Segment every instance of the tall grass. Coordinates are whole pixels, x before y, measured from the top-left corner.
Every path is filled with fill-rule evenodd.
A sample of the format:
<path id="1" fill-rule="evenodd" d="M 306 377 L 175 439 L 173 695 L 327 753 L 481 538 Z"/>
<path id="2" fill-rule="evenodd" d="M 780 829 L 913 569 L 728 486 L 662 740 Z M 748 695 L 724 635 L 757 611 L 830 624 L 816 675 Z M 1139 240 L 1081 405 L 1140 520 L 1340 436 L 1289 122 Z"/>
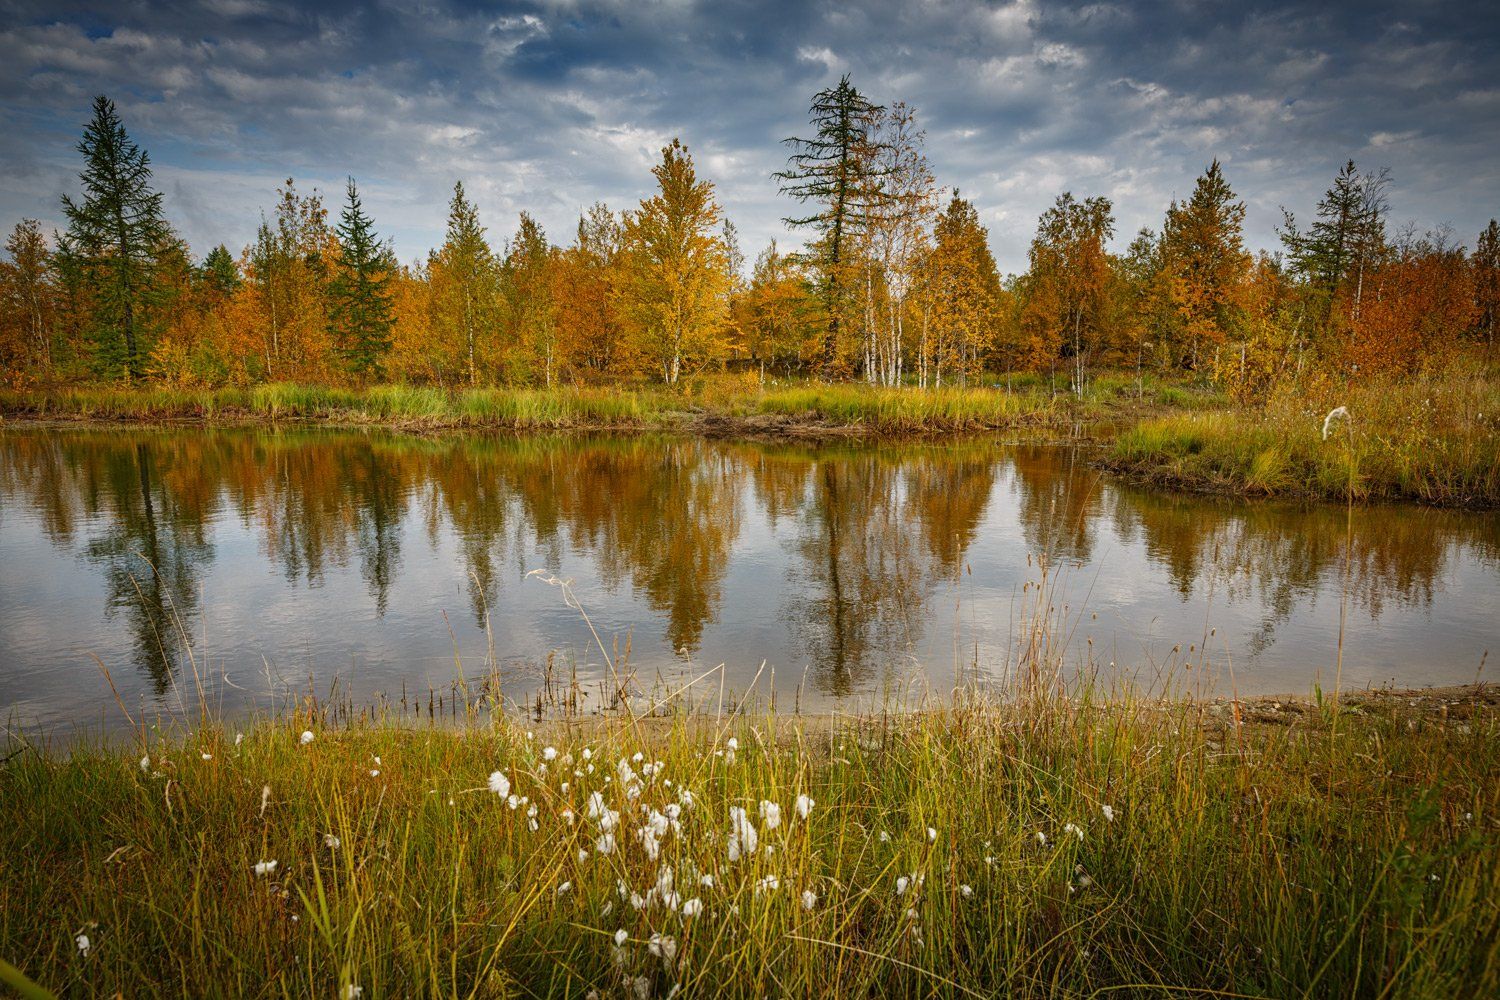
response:
<path id="1" fill-rule="evenodd" d="M 755 430 L 767 429 L 760 417 L 891 434 L 944 433 L 1107 420 L 1163 404 L 1169 391 L 1178 406 L 1198 406 L 1205 397 L 1201 391 L 1153 384 L 1152 395 L 1139 400 L 1133 384 L 1101 377 L 1083 397 L 1051 392 L 1034 377 L 971 388 L 917 389 L 805 383 L 762 389 L 754 380 L 701 378 L 678 390 L 650 387 L 493 388 L 462 390 L 393 385 L 359 389 L 285 383 L 266 384 L 249 389 L 185 390 L 157 387 L 80 387 L 0 392 L 0 413 L 41 418 L 136 420 L 265 420 L 385 423 L 421 426 L 544 428 L 589 427 L 690 427 L 698 420 L 751 422 Z"/>
<path id="2" fill-rule="evenodd" d="M 1375 699 L 1345 715 L 1335 737 L 1321 716 L 1240 725 L 1200 703 L 1099 702 L 1087 698 L 964 702 L 914 715 L 814 721 L 783 717 L 618 720 L 526 730 L 505 720 L 445 730 L 380 723 L 334 727 L 311 715 L 143 734 L 133 747 L 85 743 L 60 756 L 14 746 L 0 774 L 0 953 L 36 982 L 61 993 L 236 995 L 400 996 L 665 995 L 853 997 L 1178 995 L 1481 996 L 1500 990 L 1500 736 L 1493 708 L 1454 705 L 1453 714 L 1414 711 L 1404 699 Z M 731 806 L 745 809 L 759 844 L 731 862 Z M 490 791 L 489 774 L 499 771 L 515 800 Z M 589 814 L 594 793 L 618 823 Z M 780 825 L 766 822 L 762 801 L 780 805 Z M 799 794 L 815 801 L 805 819 L 795 809 Z"/>
<path id="3" fill-rule="evenodd" d="M 1292 386 L 1272 397 L 1264 407 L 1198 414 L 1175 414 L 1145 421 L 1116 438 L 1107 463 L 1167 485 L 1265 495 L 1298 495 L 1357 500 L 1410 500 L 1449 506 L 1500 506 L 1500 383 L 1476 373 L 1452 373 L 1441 376 L 1362 382 L 1310 392 Z M 1351 413 L 1350 431 L 1324 441 L 1320 431 L 1327 411 L 1342 404 Z"/>

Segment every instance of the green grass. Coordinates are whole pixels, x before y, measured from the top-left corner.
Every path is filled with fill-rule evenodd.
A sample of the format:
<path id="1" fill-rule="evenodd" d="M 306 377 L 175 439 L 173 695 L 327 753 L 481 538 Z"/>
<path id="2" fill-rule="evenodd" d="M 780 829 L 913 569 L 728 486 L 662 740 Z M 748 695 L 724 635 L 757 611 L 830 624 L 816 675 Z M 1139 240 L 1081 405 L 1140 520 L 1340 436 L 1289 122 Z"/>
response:
<path id="1" fill-rule="evenodd" d="M 71 995 L 339 996 L 356 984 L 366 996 L 630 996 L 639 977 L 650 995 L 849 997 L 1207 995 L 1444 997 L 1494 995 L 1500 985 L 1500 729 L 1492 706 L 1419 713 L 1405 699 L 1373 700 L 1336 718 L 1311 710 L 1291 723 L 1251 722 L 1238 729 L 1204 704 L 1048 700 L 969 703 L 913 715 L 816 722 L 767 715 L 720 725 L 705 717 L 553 725 L 530 736 L 519 723 L 472 721 L 454 730 L 380 722 L 335 726 L 314 716 L 153 732 L 129 746 L 79 743 L 63 754 L 21 750 L 0 767 L 0 955 L 44 987 Z M 731 806 L 748 810 L 761 850 L 731 863 L 727 845 Z M 637 832 L 655 809 L 667 826 L 684 790 L 694 796 L 652 858 Z M 613 854 L 598 852 L 602 827 L 586 807 L 593 792 L 620 814 Z M 525 800 L 512 809 L 486 783 L 498 769 Z M 782 823 L 773 829 L 761 818 L 760 801 L 779 803 Z M 794 810 L 799 793 L 816 801 L 806 820 Z M 670 869 L 677 898 L 662 902 L 663 875 Z M 703 913 L 685 918 L 681 903 L 696 897 Z"/>
<path id="2" fill-rule="evenodd" d="M 1500 505 L 1500 382 L 1479 374 L 1460 374 L 1366 383 L 1313 390 L 1288 389 L 1274 396 L 1264 407 L 1202 413 L 1179 413 L 1147 420 L 1117 436 L 1106 464 L 1166 486 L 1261 495 L 1307 496 L 1330 499 L 1413 501 L 1436 505 L 1490 507 Z M 1337 423 L 1326 440 L 1322 436 L 1323 419 L 1334 406 L 1346 406 L 1351 420 Z"/>

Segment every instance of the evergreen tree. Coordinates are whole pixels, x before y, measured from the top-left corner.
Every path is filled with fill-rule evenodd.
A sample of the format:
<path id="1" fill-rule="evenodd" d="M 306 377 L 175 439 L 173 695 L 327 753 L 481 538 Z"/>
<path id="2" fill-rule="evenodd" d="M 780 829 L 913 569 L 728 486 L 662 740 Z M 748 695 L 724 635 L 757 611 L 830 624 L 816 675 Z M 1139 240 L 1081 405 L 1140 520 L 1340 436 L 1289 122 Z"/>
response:
<path id="1" fill-rule="evenodd" d="M 241 278 L 237 264 L 224 245 L 220 244 L 210 251 L 199 270 L 199 277 L 205 288 L 212 297 L 220 301 L 226 299 L 240 287 Z"/>
<path id="2" fill-rule="evenodd" d="M 1356 317 L 1365 274 L 1385 247 L 1384 215 L 1387 207 L 1384 191 L 1390 180 L 1388 171 L 1361 174 L 1351 159 L 1340 171 L 1316 210 L 1317 219 L 1305 234 L 1299 231 L 1294 216 L 1283 209 L 1284 225 L 1281 236 L 1293 268 L 1305 276 L 1330 299 L 1348 282 L 1353 282 L 1353 306 Z"/>
<path id="3" fill-rule="evenodd" d="M 824 337 L 822 367 L 825 379 L 837 373 L 840 333 L 852 247 L 869 222 L 872 209 L 882 201 L 880 147 L 873 134 L 883 108 L 870 103 L 844 75 L 836 86 L 815 94 L 808 116 L 816 134 L 811 138 L 789 138 L 783 141 L 794 149 L 786 170 L 774 174 L 782 193 L 819 206 L 812 215 L 784 219 L 788 225 L 813 228 L 820 236 L 807 255 L 819 274 L 828 323 Z"/>
<path id="4" fill-rule="evenodd" d="M 92 117 L 77 148 L 86 160 L 80 178 L 84 190 L 82 203 L 64 195 L 62 201 L 69 228 L 61 240 L 63 252 L 93 286 L 93 327 L 103 343 L 102 356 L 111 367 L 122 367 L 127 377 L 139 377 L 147 351 L 143 343 L 144 315 L 153 290 L 152 274 L 161 248 L 172 236 L 162 214 L 162 195 L 150 188 L 151 171 L 147 153 L 130 140 L 111 100 L 101 94 L 94 100 Z"/>
<path id="5" fill-rule="evenodd" d="M 336 274 L 330 286 L 330 318 L 337 346 L 352 371 L 361 378 L 381 378 L 384 358 L 390 347 L 394 317 L 390 279 L 395 267 L 394 255 L 388 246 L 377 239 L 371 218 L 364 212 L 354 180 L 350 177 L 347 183 L 347 199 L 338 228 L 339 250 Z"/>

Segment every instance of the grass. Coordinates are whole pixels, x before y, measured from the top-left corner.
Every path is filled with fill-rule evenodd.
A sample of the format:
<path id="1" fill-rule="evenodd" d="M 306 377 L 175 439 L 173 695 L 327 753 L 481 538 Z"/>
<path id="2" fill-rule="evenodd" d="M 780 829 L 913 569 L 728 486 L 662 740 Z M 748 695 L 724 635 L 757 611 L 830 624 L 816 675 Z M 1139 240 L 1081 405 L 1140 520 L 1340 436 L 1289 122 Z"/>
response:
<path id="1" fill-rule="evenodd" d="M 725 377 L 700 379 L 678 391 L 628 387 L 458 390 L 392 385 L 356 389 L 276 383 L 247 389 L 188 390 L 159 387 L 80 386 L 0 392 L 0 414 L 38 418 L 125 420 L 269 420 L 396 424 L 428 427 L 589 428 L 681 428 L 703 419 L 735 422 L 761 433 L 789 422 L 894 435 L 961 432 L 1106 420 L 1158 406 L 1168 397 L 1188 406 L 1216 396 L 1180 386 L 1151 383 L 1149 395 L 1139 399 L 1134 379 L 1100 378 L 1084 397 L 1053 393 L 1035 379 L 1005 379 L 991 386 L 934 390 L 802 383 L 761 388 L 756 381 Z"/>
<path id="2" fill-rule="evenodd" d="M 1098 701 L 1086 697 L 961 702 L 922 713 L 813 722 L 792 717 L 619 719 L 525 731 L 520 722 L 472 719 L 458 728 L 407 726 L 390 719 L 336 725 L 308 705 L 295 717 L 140 732 L 132 746 L 82 742 L 63 755 L 13 745 L 0 774 L 0 954 L 36 983 L 62 994 L 287 996 L 563 996 L 706 995 L 743 997 L 1221 995 L 1437 997 L 1495 995 L 1500 983 L 1500 729 L 1492 707 L 1416 712 L 1405 699 L 1371 700 L 1365 707 L 1241 725 L 1204 703 Z M 731 806 L 746 809 L 760 849 L 730 862 Z M 612 854 L 598 850 L 607 822 L 588 816 L 593 793 L 618 814 Z M 509 780 L 513 804 L 487 787 L 496 770 Z M 761 801 L 780 804 L 780 826 L 764 821 Z M 805 820 L 795 812 L 798 794 L 815 800 Z M 638 831 L 656 822 L 656 855 Z"/>
<path id="3" fill-rule="evenodd" d="M 1218 492 L 1346 499 L 1352 490 L 1355 501 L 1415 501 L 1432 505 L 1484 507 L 1500 506 L 1500 381 L 1474 373 L 1359 383 L 1319 391 L 1289 390 L 1276 394 L 1264 407 L 1205 413 L 1178 413 L 1146 420 L 1116 437 L 1105 464 L 1167 486 Z M 1334 427 L 1326 441 L 1321 434 L 1325 415 L 1336 406 L 1346 406 L 1351 419 Z"/>

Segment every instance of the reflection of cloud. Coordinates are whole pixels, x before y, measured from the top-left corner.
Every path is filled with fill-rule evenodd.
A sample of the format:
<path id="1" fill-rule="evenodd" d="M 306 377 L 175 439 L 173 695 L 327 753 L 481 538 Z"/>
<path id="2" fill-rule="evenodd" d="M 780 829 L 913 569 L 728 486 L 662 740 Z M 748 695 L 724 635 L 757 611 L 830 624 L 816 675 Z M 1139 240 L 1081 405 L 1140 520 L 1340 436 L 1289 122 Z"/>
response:
<path id="1" fill-rule="evenodd" d="M 366 184 L 369 205 L 406 260 L 437 242 L 453 180 L 465 179 L 498 243 L 526 208 L 554 235 L 572 232 L 575 212 L 597 199 L 628 207 L 650 185 L 646 169 L 664 140 L 679 134 L 703 160 L 750 252 L 781 230 L 788 211 L 767 175 L 784 164 L 779 139 L 801 130 L 810 94 L 846 71 L 878 101 L 905 100 L 917 107 L 932 138 L 936 175 L 978 202 L 1003 269 L 1020 269 L 1036 218 L 1062 189 L 1114 198 L 1122 241 L 1142 225 L 1158 225 L 1168 199 L 1185 194 L 1208 159 L 1218 155 L 1248 206 L 1251 242 L 1273 247 L 1278 204 L 1306 214 L 1347 156 L 1393 169 L 1395 224 L 1469 223 L 1498 209 L 1494 162 L 1500 133 L 1499 28 L 1452 5 L 1328 4 L 1149 5 L 939 0 L 921 6 L 885 0 L 862 4 L 637 4 L 606 0 L 505 4 L 499 12 L 457 0 L 377 7 L 339 0 L 315 8 L 282 0 L 202 0 L 184 5 L 106 4 L 99 0 L 17 0 L 0 29 L 0 215 L 60 224 L 57 195 L 75 185 L 74 143 L 94 92 L 110 93 L 163 172 L 171 215 L 200 253 L 216 241 L 244 245 L 284 177 L 326 182 L 352 172 Z"/>

